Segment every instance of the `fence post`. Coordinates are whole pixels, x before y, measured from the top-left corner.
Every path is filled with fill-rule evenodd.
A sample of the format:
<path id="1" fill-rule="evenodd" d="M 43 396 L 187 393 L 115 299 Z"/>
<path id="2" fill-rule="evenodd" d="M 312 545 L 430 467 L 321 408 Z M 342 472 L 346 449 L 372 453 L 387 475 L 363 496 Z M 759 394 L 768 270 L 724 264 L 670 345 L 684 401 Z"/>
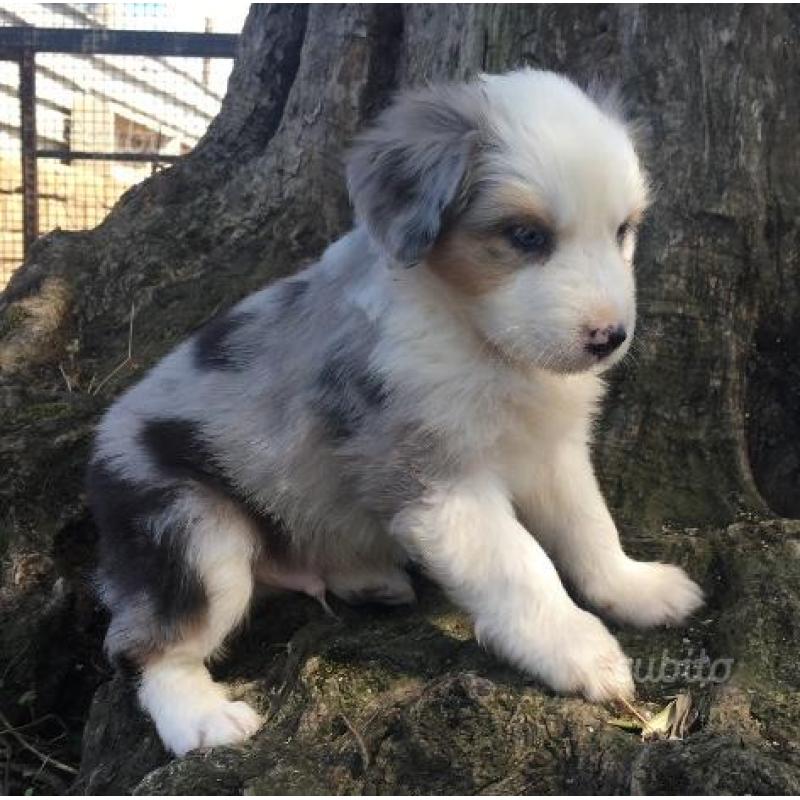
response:
<path id="1" fill-rule="evenodd" d="M 21 156 L 23 200 L 24 255 L 28 257 L 32 243 L 37 239 L 39 232 L 38 210 L 37 167 L 36 98 L 35 51 L 26 48 L 21 51 L 19 62 L 20 82 L 19 98 L 20 102 Z"/>

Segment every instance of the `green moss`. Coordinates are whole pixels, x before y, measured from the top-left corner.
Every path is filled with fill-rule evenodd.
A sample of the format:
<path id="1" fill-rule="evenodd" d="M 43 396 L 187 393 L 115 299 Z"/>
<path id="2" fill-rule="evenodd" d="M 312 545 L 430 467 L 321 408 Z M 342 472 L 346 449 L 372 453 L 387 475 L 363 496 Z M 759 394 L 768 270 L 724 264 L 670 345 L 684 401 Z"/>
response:
<path id="1" fill-rule="evenodd" d="M 780 747 L 791 746 L 796 742 L 798 729 L 800 731 L 800 693 L 793 689 L 778 690 L 774 688 L 753 693 L 751 697 L 750 712 L 753 718 L 757 720 L 761 726 L 764 737 Z"/>
<path id="2" fill-rule="evenodd" d="M 302 680 L 309 687 L 312 699 L 327 698 L 328 710 L 334 715 L 340 712 L 347 713 L 356 713 L 367 704 L 376 700 L 392 689 L 397 689 L 398 676 L 377 659 L 349 663 L 336 657 L 330 660 L 324 656 L 309 659 L 302 672 Z"/>
<path id="3" fill-rule="evenodd" d="M 455 608 L 451 608 L 440 613 L 431 615 L 430 620 L 433 625 L 448 636 L 459 641 L 466 642 L 473 638 L 473 626 L 465 613 L 461 612 Z"/>
<path id="4" fill-rule="evenodd" d="M 15 420 L 21 423 L 27 423 L 45 420 L 55 420 L 62 419 L 70 415 L 74 410 L 74 406 L 68 402 L 48 402 L 44 403 L 35 403 L 16 409 L 14 415 Z"/>

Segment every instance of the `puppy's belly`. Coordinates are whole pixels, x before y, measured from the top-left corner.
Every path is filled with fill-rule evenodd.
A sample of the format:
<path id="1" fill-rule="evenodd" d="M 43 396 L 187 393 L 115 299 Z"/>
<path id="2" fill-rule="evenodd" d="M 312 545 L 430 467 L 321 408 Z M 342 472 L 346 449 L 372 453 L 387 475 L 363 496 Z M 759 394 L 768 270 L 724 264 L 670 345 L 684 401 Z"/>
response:
<path id="1" fill-rule="evenodd" d="M 326 588 L 322 577 L 312 569 L 299 566 L 283 565 L 272 559 L 261 559 L 256 564 L 254 574 L 257 581 L 268 588 L 287 591 L 301 592 L 317 599 L 324 596 Z"/>

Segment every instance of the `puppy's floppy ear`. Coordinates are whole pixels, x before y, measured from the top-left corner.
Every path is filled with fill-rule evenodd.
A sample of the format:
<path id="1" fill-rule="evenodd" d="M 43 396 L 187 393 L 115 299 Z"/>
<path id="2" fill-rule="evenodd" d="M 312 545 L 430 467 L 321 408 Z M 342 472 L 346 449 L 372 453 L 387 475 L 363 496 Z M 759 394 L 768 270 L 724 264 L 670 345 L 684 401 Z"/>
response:
<path id="1" fill-rule="evenodd" d="M 395 261 L 405 266 L 411 266 L 424 258 L 440 233 L 445 215 L 454 212 L 466 193 L 467 175 L 470 161 L 477 147 L 484 103 L 482 90 L 477 84 L 432 87 L 404 94 L 389 108 L 380 115 L 375 125 L 359 137 L 349 155 L 347 167 L 348 186 L 358 219 L 364 222 L 371 235 Z"/>

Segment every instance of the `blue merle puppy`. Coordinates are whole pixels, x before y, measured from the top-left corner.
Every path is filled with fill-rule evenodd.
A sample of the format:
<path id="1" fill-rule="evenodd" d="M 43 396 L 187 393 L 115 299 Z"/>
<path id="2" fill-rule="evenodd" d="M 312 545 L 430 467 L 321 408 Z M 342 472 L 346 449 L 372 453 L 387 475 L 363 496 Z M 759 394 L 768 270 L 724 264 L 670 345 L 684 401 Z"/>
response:
<path id="1" fill-rule="evenodd" d="M 524 70 L 403 94 L 356 143 L 348 160 L 348 183 L 357 218 L 356 228 L 328 248 L 317 263 L 244 299 L 175 349 L 111 407 L 99 427 L 88 476 L 89 500 L 101 532 L 99 587 L 112 617 L 106 640 L 108 653 L 131 660 L 140 671 L 139 699 L 173 753 L 243 740 L 260 728 L 261 716 L 212 680 L 206 665 L 246 615 L 256 581 L 324 599 L 327 592 L 351 602 L 411 603 L 415 594 L 404 567 L 410 558 L 421 565 L 474 620 L 478 637 L 505 658 L 556 689 L 598 701 L 633 694 L 629 663 L 617 642 L 597 617 L 577 605 L 563 587 L 556 565 L 587 604 L 622 622 L 643 626 L 680 622 L 701 603 L 700 589 L 675 566 L 634 561 L 625 554 L 594 476 L 589 454 L 591 424 L 603 394 L 602 373 L 625 355 L 636 319 L 633 260 L 637 224 L 648 202 L 647 182 L 625 123 L 609 101 L 591 98 L 563 77 L 544 71 Z"/>

